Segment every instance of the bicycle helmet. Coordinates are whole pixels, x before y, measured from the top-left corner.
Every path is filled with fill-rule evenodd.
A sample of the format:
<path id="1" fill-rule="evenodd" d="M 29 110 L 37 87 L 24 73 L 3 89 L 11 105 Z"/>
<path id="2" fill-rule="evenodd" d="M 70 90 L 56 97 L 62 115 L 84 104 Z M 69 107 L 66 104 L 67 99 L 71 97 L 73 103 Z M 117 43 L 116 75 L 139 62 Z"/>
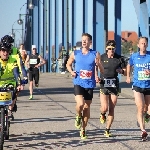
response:
<path id="1" fill-rule="evenodd" d="M 13 43 L 14 41 L 14 40 L 11 36 L 7 35 L 6 35 L 5 36 L 1 38 L 1 42 L 4 43 Z"/>
<path id="2" fill-rule="evenodd" d="M 0 50 L 5 50 L 10 51 L 12 46 L 10 43 L 0 43 Z"/>

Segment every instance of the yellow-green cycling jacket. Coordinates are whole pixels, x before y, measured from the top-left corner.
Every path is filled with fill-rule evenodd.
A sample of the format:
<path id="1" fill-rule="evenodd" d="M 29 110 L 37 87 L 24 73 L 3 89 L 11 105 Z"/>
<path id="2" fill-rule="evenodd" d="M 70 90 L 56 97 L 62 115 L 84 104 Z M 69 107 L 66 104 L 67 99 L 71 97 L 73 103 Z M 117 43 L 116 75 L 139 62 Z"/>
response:
<path id="1" fill-rule="evenodd" d="M 3 61 L 0 57 L 0 87 L 4 87 L 3 86 L 10 83 L 14 85 L 15 88 L 16 86 L 21 84 L 21 80 L 19 72 L 19 68 L 17 64 L 17 60 L 10 55 L 7 61 Z"/>

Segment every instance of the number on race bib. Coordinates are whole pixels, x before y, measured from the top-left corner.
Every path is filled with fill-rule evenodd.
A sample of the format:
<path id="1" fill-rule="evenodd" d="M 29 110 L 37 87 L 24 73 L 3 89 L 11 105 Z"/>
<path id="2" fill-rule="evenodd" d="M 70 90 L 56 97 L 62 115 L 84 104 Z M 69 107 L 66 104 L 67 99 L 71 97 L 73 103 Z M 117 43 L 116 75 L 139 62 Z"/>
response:
<path id="1" fill-rule="evenodd" d="M 116 79 L 104 79 L 105 83 L 104 82 L 104 87 L 116 87 Z"/>
<path id="2" fill-rule="evenodd" d="M 85 79 L 91 79 L 92 75 L 92 71 L 82 70 L 80 70 L 80 78 Z"/>
<path id="3" fill-rule="evenodd" d="M 30 64 L 37 64 L 37 59 L 30 59 Z"/>
<path id="4" fill-rule="evenodd" d="M 138 71 L 138 80 L 150 80 L 150 75 L 146 75 L 145 72 L 146 71 Z"/>

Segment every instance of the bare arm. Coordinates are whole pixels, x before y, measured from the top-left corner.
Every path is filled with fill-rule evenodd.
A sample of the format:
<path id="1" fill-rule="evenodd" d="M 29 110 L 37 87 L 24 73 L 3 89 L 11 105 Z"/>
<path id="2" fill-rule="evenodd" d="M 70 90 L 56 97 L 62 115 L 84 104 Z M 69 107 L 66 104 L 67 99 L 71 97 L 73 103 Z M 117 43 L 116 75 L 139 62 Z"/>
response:
<path id="1" fill-rule="evenodd" d="M 43 66 L 46 62 L 44 58 L 40 55 L 39 56 L 39 57 L 42 63 L 38 64 L 38 67 Z"/>
<path id="2" fill-rule="evenodd" d="M 104 67 L 102 66 L 100 54 L 98 51 L 96 54 L 96 65 L 102 74 L 103 72 L 104 74 Z"/>
<path id="3" fill-rule="evenodd" d="M 73 77 L 75 74 L 75 73 L 72 69 L 72 63 L 73 63 L 75 59 L 74 56 L 74 52 L 72 53 L 71 54 L 68 60 L 66 65 L 67 69 L 71 74 Z"/>
<path id="4" fill-rule="evenodd" d="M 25 67 L 28 68 L 29 68 L 29 56 L 28 54 L 25 62 Z"/>
<path id="5" fill-rule="evenodd" d="M 130 78 L 131 72 L 131 67 L 129 63 L 127 66 L 127 71 L 126 69 L 127 74 L 127 78 Z"/>

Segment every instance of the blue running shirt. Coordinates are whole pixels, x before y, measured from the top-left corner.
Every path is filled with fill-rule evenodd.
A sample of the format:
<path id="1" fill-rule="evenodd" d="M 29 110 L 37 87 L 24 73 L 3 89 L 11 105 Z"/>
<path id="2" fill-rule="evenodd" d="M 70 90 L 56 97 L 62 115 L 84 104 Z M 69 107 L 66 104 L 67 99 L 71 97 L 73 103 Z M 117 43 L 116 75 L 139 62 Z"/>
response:
<path id="1" fill-rule="evenodd" d="M 92 88 L 96 87 L 95 72 L 95 63 L 96 53 L 98 53 L 94 50 L 88 50 L 90 51 L 86 54 L 82 54 L 82 50 L 75 50 L 74 53 L 75 59 L 74 63 L 75 61 L 75 66 L 76 76 L 73 81 L 74 85 L 79 85 L 84 88 Z"/>
<path id="2" fill-rule="evenodd" d="M 142 88 L 150 88 L 150 75 L 145 75 L 145 71 L 143 70 L 149 69 L 150 71 L 150 51 L 146 51 L 148 52 L 144 55 L 140 55 L 140 53 L 139 52 L 132 54 L 129 60 L 129 64 L 132 66 L 134 66 L 133 75 L 133 86 L 136 86 Z"/>

